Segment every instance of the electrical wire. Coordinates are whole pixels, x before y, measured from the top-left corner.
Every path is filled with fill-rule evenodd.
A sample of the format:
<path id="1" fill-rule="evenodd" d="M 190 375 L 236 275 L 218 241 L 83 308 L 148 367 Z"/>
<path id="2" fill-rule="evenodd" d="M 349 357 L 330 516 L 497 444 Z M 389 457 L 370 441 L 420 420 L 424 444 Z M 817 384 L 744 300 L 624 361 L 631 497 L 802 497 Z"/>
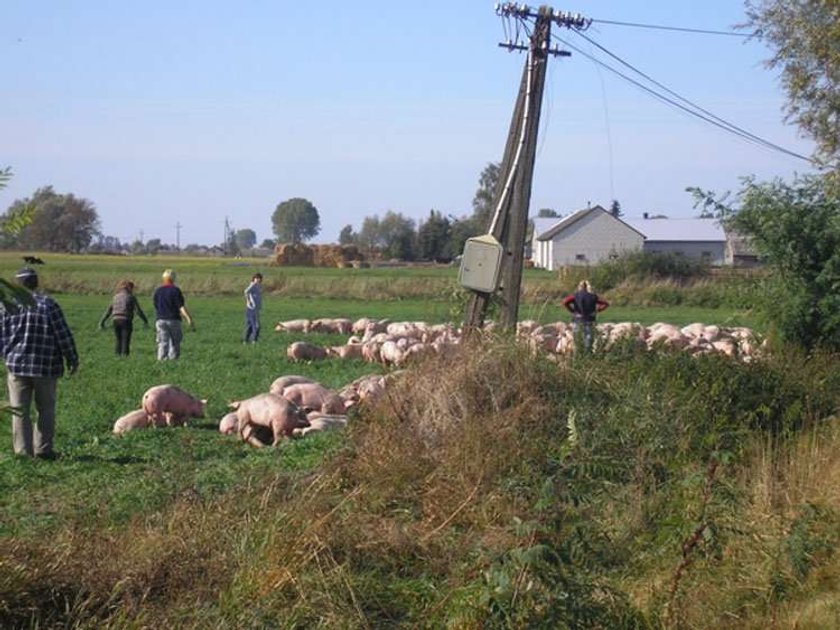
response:
<path id="1" fill-rule="evenodd" d="M 812 159 L 773 143 L 738 127 L 702 109 L 641 73 L 648 80 L 689 105 L 687 106 L 654 90 L 578 47 L 552 33 L 552 37 L 573 50 L 653 96 L 653 97 L 734 135 L 738 136 L 747 141 L 788 155 L 812 163 Z M 631 68 L 633 67 L 621 61 Z"/>
<path id="2" fill-rule="evenodd" d="M 590 22 L 595 23 L 642 28 L 671 31 L 727 36 L 747 38 L 752 37 L 755 33 L 740 33 L 732 31 L 726 31 L 680 27 L 639 23 L 615 21 L 609 20 L 594 19 Z"/>
<path id="3" fill-rule="evenodd" d="M 762 143 L 767 142 L 758 136 L 716 115 L 677 93 L 626 61 L 610 51 L 593 39 L 581 32 L 575 31 L 577 35 L 626 67 L 684 103 L 688 106 L 731 128 L 739 133 L 749 136 L 758 142 Z"/>

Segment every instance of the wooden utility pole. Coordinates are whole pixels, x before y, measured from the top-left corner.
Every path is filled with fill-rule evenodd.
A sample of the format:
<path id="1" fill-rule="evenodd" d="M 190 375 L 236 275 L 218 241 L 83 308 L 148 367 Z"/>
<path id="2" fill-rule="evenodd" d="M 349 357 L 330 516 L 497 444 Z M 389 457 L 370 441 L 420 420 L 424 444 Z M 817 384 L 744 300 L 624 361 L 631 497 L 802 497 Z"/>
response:
<path id="1" fill-rule="evenodd" d="M 524 50 L 528 53 L 512 118 L 504 154 L 494 195 L 494 211 L 488 231 L 502 246 L 503 252 L 500 266 L 498 294 L 501 302 L 500 324 L 505 328 L 514 328 L 517 322 L 525 243 L 542 99 L 549 55 L 570 56 L 568 52 L 552 47 L 550 41 L 552 22 L 562 26 L 581 28 L 589 24 L 582 16 L 554 11 L 551 7 L 542 6 L 537 13 L 525 5 L 507 3 L 496 7 L 499 15 L 521 20 L 534 19 L 534 27 L 527 46 L 509 42 L 499 45 L 510 50 Z M 467 305 L 464 325 L 467 332 L 482 326 L 492 294 L 474 291 Z"/>

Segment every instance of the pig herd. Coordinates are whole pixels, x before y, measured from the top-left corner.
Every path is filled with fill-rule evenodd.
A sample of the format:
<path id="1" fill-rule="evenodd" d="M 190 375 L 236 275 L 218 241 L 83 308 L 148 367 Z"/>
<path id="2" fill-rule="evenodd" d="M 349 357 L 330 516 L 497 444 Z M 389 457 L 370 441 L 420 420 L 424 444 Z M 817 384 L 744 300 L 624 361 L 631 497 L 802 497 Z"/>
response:
<path id="1" fill-rule="evenodd" d="M 461 330 L 450 324 L 430 325 L 424 322 L 392 322 L 388 320 L 327 318 L 312 320 L 301 319 L 277 323 L 275 331 L 300 333 L 323 332 L 351 335 L 344 345 L 324 347 L 302 341 L 296 341 L 287 347 L 287 357 L 294 361 L 313 361 L 332 357 L 360 359 L 392 366 L 408 365 L 415 358 L 448 352 L 460 342 Z M 764 344 L 751 329 L 740 327 L 726 327 L 696 323 L 681 327 L 663 323 L 646 326 L 637 323 L 624 322 L 597 324 L 595 351 L 606 351 L 619 342 L 636 344 L 640 348 L 664 348 L 677 349 L 694 354 L 721 353 L 748 362 L 764 348 Z M 562 322 L 541 325 L 533 321 L 521 321 L 517 327 L 517 336 L 528 344 L 534 351 L 542 350 L 556 357 L 568 356 L 576 350 L 572 324 Z M 491 323 L 485 326 L 485 330 L 492 330 L 495 326 Z"/>
<path id="2" fill-rule="evenodd" d="M 387 376 L 376 374 L 364 376 L 338 391 L 333 391 L 304 376 L 288 375 L 275 379 L 267 392 L 229 404 L 231 411 L 220 420 L 219 429 L 223 434 L 233 435 L 253 446 L 276 445 L 280 440 L 346 426 L 349 410 L 363 401 L 374 401 L 384 393 L 387 383 L 399 373 L 392 372 Z M 350 335 L 345 344 L 325 347 L 303 341 L 292 342 L 287 348 L 287 357 L 294 361 L 311 361 L 332 358 L 354 358 L 391 367 L 402 367 L 421 357 L 446 354 L 454 350 L 461 341 L 461 331 L 451 324 L 430 325 L 424 322 L 396 322 L 364 318 L 354 321 L 343 318 L 299 319 L 277 323 L 275 330 L 293 333 L 320 333 Z M 698 354 L 719 353 L 748 362 L 766 346 L 749 328 L 696 324 L 680 327 L 660 322 L 647 327 L 636 323 L 598 323 L 594 351 L 607 351 L 617 343 L 628 343 L 646 349 L 667 348 Z M 142 428 L 185 425 L 190 418 L 204 417 L 207 402 L 169 384 L 151 387 L 142 397 L 141 408 L 120 417 L 112 427 L 115 435 Z M 572 326 L 564 321 L 541 325 L 533 321 L 521 321 L 517 327 L 517 336 L 535 352 L 541 351 L 557 358 L 573 354 L 576 345 Z M 484 330 L 493 330 L 491 322 Z"/>
<path id="3" fill-rule="evenodd" d="M 344 427 L 347 422 L 349 409 L 361 403 L 374 401 L 384 393 L 389 376 L 375 374 L 361 377 L 337 393 L 306 377 L 297 375 L 282 376 L 274 381 L 267 392 L 242 400 L 232 402 L 228 405 L 231 411 L 220 420 L 219 431 L 226 435 L 233 435 L 255 447 L 275 445 L 284 438 L 305 436 L 311 433 Z M 114 423 L 113 432 L 119 435 L 131 430 L 151 427 L 184 426 L 190 418 L 204 418 L 207 401 L 198 398 L 173 385 L 154 386 L 143 394 L 141 408 L 122 416 Z"/>

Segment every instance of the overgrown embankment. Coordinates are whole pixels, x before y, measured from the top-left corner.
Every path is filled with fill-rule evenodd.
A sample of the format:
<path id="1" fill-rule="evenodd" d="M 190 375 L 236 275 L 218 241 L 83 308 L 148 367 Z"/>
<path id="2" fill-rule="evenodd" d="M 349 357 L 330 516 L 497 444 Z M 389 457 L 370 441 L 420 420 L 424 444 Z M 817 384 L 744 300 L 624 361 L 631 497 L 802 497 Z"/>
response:
<path id="1" fill-rule="evenodd" d="M 840 541 L 840 431 L 832 415 L 837 409 L 840 378 L 835 357 L 787 355 L 744 364 L 721 357 L 633 352 L 631 347 L 558 364 L 502 339 L 488 339 L 446 359 L 421 366 L 397 380 L 385 399 L 351 423 L 344 447 L 315 474 L 243 480 L 238 489 L 210 502 L 182 496 L 167 511 L 117 530 L 80 531 L 69 527 L 49 542 L 2 541 L 0 572 L 0 622 L 9 627 L 207 627 L 698 628 L 832 627 L 839 617 L 840 563 L 834 551 Z"/>

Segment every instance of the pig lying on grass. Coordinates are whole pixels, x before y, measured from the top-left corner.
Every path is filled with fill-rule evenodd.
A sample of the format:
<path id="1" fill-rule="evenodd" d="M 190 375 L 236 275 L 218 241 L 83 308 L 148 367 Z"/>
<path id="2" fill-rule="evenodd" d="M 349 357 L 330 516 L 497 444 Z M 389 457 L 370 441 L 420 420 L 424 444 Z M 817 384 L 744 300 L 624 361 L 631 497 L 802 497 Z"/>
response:
<path id="1" fill-rule="evenodd" d="M 293 429 L 293 437 L 304 437 L 312 433 L 321 432 L 345 427 L 347 423 L 347 415 L 332 415 L 315 411 L 306 415 L 309 423 L 308 427 Z"/>

